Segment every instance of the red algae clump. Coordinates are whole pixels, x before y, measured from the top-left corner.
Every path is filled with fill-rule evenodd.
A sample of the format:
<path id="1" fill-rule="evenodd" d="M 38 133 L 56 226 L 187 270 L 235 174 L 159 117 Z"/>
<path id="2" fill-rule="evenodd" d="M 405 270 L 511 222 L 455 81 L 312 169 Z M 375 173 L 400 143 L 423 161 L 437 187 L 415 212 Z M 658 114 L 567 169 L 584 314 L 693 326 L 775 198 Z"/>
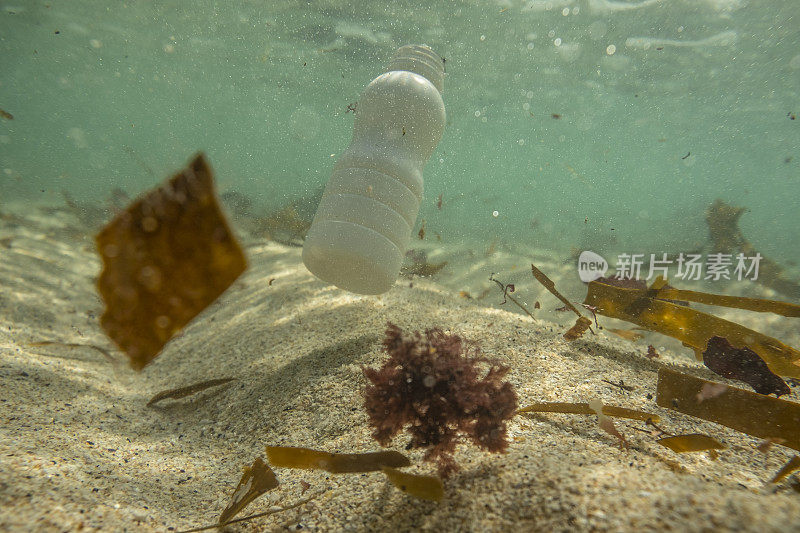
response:
<path id="1" fill-rule="evenodd" d="M 427 448 L 425 460 L 436 461 L 440 475 L 445 478 L 459 469 L 452 455 L 458 442 L 466 439 L 481 448 L 491 452 L 504 452 L 508 446 L 507 422 L 517 410 L 517 396 L 511 384 L 503 379 L 510 369 L 495 360 L 479 356 L 478 347 L 455 335 L 447 335 L 438 327 L 424 332 L 405 333 L 397 326 L 389 322 L 383 344 L 390 358 L 378 369 L 363 367 L 363 372 L 370 382 L 365 391 L 365 405 L 373 431 L 373 437 L 384 447 L 405 427 L 412 437 L 406 449 Z M 485 374 L 481 369 L 482 364 L 489 367 Z"/>

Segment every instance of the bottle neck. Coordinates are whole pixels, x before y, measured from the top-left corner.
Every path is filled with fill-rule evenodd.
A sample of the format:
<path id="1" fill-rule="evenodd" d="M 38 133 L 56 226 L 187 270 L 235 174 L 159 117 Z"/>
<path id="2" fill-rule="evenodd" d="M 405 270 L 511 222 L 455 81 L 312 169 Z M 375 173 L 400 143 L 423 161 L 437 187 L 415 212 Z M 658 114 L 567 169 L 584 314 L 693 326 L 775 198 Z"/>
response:
<path id="1" fill-rule="evenodd" d="M 406 45 L 399 48 L 395 53 L 390 61 L 386 72 L 395 71 L 408 71 L 413 72 L 422 76 L 429 80 L 437 89 L 441 94 L 443 91 L 443 85 L 445 70 L 443 58 L 427 46 L 413 45 Z"/>

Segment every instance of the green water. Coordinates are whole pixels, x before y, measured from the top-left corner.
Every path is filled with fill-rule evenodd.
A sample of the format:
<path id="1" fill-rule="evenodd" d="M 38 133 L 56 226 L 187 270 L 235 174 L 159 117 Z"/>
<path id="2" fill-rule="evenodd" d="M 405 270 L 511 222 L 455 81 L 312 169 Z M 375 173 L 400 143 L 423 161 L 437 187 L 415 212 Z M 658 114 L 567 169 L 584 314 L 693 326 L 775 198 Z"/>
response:
<path id="1" fill-rule="evenodd" d="M 800 15 L 796 1 L 665 0 L 636 7 L 637 2 L 590 0 L 471 2 L 296 2 L 216 1 L 176 2 L 26 1 L 0 2 L 0 107 L 15 118 L 0 120 L 0 202 L 19 200 L 62 204 L 62 189 L 83 200 L 102 203 L 115 186 L 135 195 L 176 171 L 198 150 L 207 151 L 222 191 L 238 190 L 268 208 L 310 194 L 326 182 L 335 158 L 349 144 L 353 117 L 346 110 L 400 44 L 428 44 L 446 59 L 445 101 L 449 120 L 443 139 L 425 171 L 425 196 L 420 218 L 446 242 L 486 242 L 491 239 L 567 250 L 574 247 L 614 248 L 625 252 L 690 251 L 707 242 L 704 210 L 716 197 L 750 209 L 740 226 L 759 250 L 781 262 L 800 261 L 798 198 L 800 122 L 789 117 L 800 112 Z M 434 204 L 442 193 L 442 211 Z"/>

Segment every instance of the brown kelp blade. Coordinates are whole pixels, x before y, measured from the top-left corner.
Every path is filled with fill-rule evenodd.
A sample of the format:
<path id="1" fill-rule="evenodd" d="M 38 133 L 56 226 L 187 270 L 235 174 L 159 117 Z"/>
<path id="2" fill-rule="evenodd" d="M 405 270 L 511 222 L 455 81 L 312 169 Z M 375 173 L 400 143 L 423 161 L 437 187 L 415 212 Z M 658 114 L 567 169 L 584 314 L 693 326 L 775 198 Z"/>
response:
<path id="1" fill-rule="evenodd" d="M 695 433 L 693 434 L 688 434 L 665 437 L 657 440 L 658 443 L 677 453 L 683 453 L 722 449 L 727 447 L 709 435 Z"/>
<path id="2" fill-rule="evenodd" d="M 516 414 L 531 413 L 559 413 L 589 415 L 595 415 L 596 411 L 591 408 L 588 403 L 546 402 L 531 404 L 518 410 Z M 602 413 L 607 416 L 645 421 L 650 420 L 655 423 L 659 423 L 660 419 L 658 415 L 642 411 L 609 405 L 602 405 Z"/>
<path id="3" fill-rule="evenodd" d="M 550 292 L 560 300 L 562 301 L 567 308 L 575 313 L 579 317 L 583 317 L 576 307 L 557 290 L 553 281 L 533 264 L 531 264 L 532 273 L 535 278 L 541 284 Z"/>
<path id="4" fill-rule="evenodd" d="M 209 388 L 225 384 L 235 380 L 235 378 L 219 378 L 215 379 L 209 380 L 179 388 L 166 390 L 156 394 L 151 399 L 146 405 L 149 407 L 165 399 L 180 399 L 197 393 Z"/>
<path id="5" fill-rule="evenodd" d="M 230 502 L 220 515 L 218 523 L 222 524 L 230 520 L 250 503 L 258 497 L 268 491 L 278 486 L 279 483 L 274 473 L 266 463 L 258 456 L 250 467 L 245 467 L 244 472 L 233 494 Z"/>
<path id="6" fill-rule="evenodd" d="M 395 451 L 384 451 L 364 453 L 333 453 L 298 447 L 272 446 L 266 446 L 267 460 L 275 467 L 306 469 L 319 469 L 334 473 L 349 473 L 378 471 L 385 466 L 396 468 L 410 466 L 410 460 L 404 455 Z"/>
<path id="7" fill-rule="evenodd" d="M 444 497 L 444 491 L 442 481 L 438 476 L 420 475 L 403 472 L 395 468 L 383 466 L 382 470 L 392 484 L 393 484 L 400 490 L 420 499 L 439 501 Z"/>
<path id="8" fill-rule="evenodd" d="M 101 318 L 101 325 L 109 336 L 129 357 L 131 366 L 139 371 L 156 357 L 165 344 L 197 315 L 221 295 L 246 268 L 246 259 L 218 204 L 211 170 L 203 154 L 199 154 L 182 170 L 162 185 L 136 200 L 100 231 L 95 240 L 104 265 L 96 285 L 107 307 Z"/>
<path id="9" fill-rule="evenodd" d="M 627 321 L 656 332 L 676 338 L 694 349 L 697 354 L 701 354 L 706 348 L 709 340 L 715 336 L 724 337 L 735 347 L 747 347 L 759 355 L 767 364 L 772 372 L 779 375 L 800 378 L 800 352 L 775 339 L 740 325 L 694 309 L 650 296 L 654 292 L 648 289 L 630 288 L 611 285 L 600 280 L 590 281 L 585 303 L 602 315 Z"/>
<path id="10" fill-rule="evenodd" d="M 658 373 L 657 404 L 662 407 L 675 410 L 688 415 L 717 423 L 758 438 L 783 439 L 783 445 L 800 451 L 800 404 L 729 386 L 726 390 L 712 397 L 705 397 L 700 393 L 704 386 L 713 382 L 666 368 L 660 368 Z"/>
<path id="11" fill-rule="evenodd" d="M 800 305 L 780 301 L 736 296 L 720 295 L 688 290 L 683 290 L 668 286 L 657 291 L 655 297 L 665 300 L 689 301 L 707 305 L 732 308 L 758 312 L 768 312 L 787 317 L 800 317 Z"/>

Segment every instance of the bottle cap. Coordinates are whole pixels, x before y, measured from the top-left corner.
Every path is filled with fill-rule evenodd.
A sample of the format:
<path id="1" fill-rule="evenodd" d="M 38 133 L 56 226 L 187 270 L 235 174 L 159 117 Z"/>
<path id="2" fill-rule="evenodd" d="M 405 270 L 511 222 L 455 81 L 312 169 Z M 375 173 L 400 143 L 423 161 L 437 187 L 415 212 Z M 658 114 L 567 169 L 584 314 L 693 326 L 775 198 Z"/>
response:
<path id="1" fill-rule="evenodd" d="M 406 45 L 399 48 L 392 57 L 386 72 L 395 71 L 409 71 L 420 75 L 428 79 L 442 94 L 445 65 L 443 58 L 441 57 L 429 47 L 420 45 Z"/>

